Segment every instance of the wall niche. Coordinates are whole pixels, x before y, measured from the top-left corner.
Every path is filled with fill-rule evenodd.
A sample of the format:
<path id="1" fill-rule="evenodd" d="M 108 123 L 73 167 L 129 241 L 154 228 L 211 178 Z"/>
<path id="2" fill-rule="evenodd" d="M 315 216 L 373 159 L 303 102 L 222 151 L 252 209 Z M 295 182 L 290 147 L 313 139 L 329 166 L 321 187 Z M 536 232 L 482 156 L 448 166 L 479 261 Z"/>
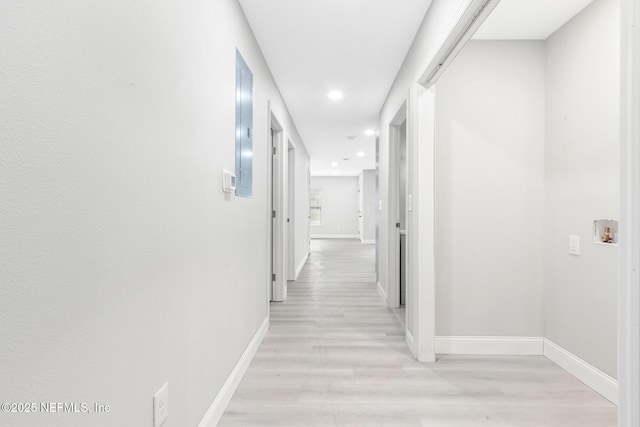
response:
<path id="1" fill-rule="evenodd" d="M 593 243 L 596 244 L 618 246 L 618 231 L 619 225 L 618 221 L 614 220 L 606 220 L 595 220 L 593 230 Z"/>

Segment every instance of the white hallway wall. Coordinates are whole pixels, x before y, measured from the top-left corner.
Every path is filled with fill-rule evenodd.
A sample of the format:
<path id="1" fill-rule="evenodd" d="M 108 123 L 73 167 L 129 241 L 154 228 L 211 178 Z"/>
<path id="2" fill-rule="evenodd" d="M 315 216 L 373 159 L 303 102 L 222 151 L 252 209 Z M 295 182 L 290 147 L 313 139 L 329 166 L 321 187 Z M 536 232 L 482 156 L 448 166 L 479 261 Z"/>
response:
<path id="1" fill-rule="evenodd" d="M 0 3 L 0 90 L 5 101 L 0 104 L 0 275 L 3 284 L 0 299 L 0 395 L 11 401 L 95 402 L 112 405 L 110 414 L 86 416 L 55 414 L 56 423 L 67 426 L 152 425 L 152 395 L 168 381 L 170 416 L 165 426 L 197 426 L 267 314 L 267 184 L 268 140 L 267 100 L 297 147 L 302 145 L 252 33 L 236 1 L 137 3 L 119 0 L 100 2 L 6 0 Z M 235 86 L 235 50 L 237 45 L 254 74 L 254 197 L 226 199 L 221 191 L 221 171 L 234 168 Z M 0 425 L 50 424 L 51 414 L 3 414 Z"/>
<path id="2" fill-rule="evenodd" d="M 617 378 L 617 321 L 618 247 L 592 244 L 593 221 L 597 219 L 619 219 L 620 190 L 620 168 L 619 157 L 620 9 L 619 0 L 597 0 L 547 40 L 546 63 L 546 143 L 545 267 L 545 336 L 613 377 Z M 581 256 L 568 255 L 568 235 L 579 235 L 581 240 Z"/>
<path id="3" fill-rule="evenodd" d="M 357 239 L 359 230 L 358 217 L 358 177 L 346 176 L 327 177 L 323 176 L 313 176 L 311 179 L 311 189 L 321 189 L 322 225 L 311 225 L 311 233 L 312 237 L 335 236 L 352 237 Z"/>
<path id="4" fill-rule="evenodd" d="M 543 42 L 519 41 L 471 41 L 463 50 L 438 81 L 436 103 L 436 334 L 449 336 L 543 336 L 542 293 L 545 108 L 545 54 Z"/>

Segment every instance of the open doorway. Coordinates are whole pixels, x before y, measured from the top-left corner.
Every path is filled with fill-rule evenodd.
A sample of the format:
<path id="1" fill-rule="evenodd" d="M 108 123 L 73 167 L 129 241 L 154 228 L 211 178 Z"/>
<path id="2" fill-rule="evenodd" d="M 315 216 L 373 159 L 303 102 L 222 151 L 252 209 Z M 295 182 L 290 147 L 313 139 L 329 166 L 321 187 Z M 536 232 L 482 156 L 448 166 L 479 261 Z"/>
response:
<path id="1" fill-rule="evenodd" d="M 406 248 L 407 222 L 407 125 L 406 100 L 392 121 L 389 130 L 390 139 L 389 168 L 390 209 L 389 218 L 389 237 L 388 244 L 389 262 L 388 305 L 390 309 L 403 309 L 406 302 L 406 269 L 407 265 Z M 402 322 L 406 325 L 405 312 L 401 310 L 399 314 Z"/>
<path id="2" fill-rule="evenodd" d="M 399 138 L 397 146 L 397 158 L 398 174 L 397 178 L 398 188 L 398 204 L 397 209 L 398 213 L 399 233 L 399 278 L 399 306 L 404 309 L 406 302 L 406 281 L 407 276 L 406 265 L 406 255 L 407 251 L 406 242 L 407 218 L 407 122 L 406 120 L 399 126 Z"/>

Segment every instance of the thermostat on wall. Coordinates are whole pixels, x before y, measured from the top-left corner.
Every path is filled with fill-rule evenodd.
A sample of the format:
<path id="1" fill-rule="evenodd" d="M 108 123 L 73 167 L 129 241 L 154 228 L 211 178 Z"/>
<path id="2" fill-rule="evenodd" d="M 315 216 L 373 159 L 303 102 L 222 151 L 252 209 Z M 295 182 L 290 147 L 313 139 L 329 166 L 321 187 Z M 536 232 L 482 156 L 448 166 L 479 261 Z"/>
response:
<path id="1" fill-rule="evenodd" d="M 234 192 L 236 188 L 236 176 L 232 172 L 225 170 L 223 170 L 223 181 L 222 179 L 223 187 L 223 191 L 229 193 Z"/>

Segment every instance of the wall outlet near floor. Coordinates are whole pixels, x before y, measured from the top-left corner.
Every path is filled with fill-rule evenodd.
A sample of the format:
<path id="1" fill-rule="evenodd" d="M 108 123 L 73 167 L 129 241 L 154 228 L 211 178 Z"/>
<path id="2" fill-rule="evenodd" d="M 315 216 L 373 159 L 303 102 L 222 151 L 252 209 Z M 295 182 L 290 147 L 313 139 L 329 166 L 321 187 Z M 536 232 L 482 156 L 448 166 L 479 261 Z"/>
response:
<path id="1" fill-rule="evenodd" d="M 159 391 L 155 394 L 153 399 L 154 403 L 154 413 L 153 417 L 154 423 L 154 427 L 160 427 L 168 417 L 168 383 L 165 383 Z"/>
<path id="2" fill-rule="evenodd" d="M 569 254 L 579 256 L 580 254 L 580 240 L 579 236 L 571 235 L 569 237 Z"/>

